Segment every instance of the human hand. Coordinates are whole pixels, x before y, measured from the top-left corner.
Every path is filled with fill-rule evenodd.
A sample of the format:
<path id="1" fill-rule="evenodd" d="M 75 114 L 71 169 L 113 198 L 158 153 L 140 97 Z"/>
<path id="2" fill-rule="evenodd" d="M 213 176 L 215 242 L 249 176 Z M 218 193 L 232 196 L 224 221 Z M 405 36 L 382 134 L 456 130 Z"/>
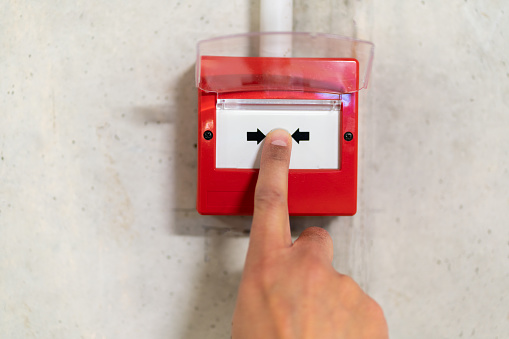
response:
<path id="1" fill-rule="evenodd" d="M 388 331 L 384 315 L 379 305 L 372 299 L 349 277 L 336 272 L 332 266 L 333 250 L 332 239 L 324 229 L 313 227 L 304 230 L 297 240 L 292 244 L 287 202 L 288 182 L 288 172 L 292 143 L 291 136 L 283 130 L 275 130 L 268 134 L 263 145 L 260 170 L 255 193 L 255 205 L 249 246 L 233 319 L 232 332 L 233 339 L 388 339 Z"/>

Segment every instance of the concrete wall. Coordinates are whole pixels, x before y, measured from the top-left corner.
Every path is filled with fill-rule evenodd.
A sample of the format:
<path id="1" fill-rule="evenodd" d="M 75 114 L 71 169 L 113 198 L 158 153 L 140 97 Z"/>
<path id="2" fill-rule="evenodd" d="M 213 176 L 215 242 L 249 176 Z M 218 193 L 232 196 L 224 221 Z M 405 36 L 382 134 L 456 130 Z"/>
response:
<path id="1" fill-rule="evenodd" d="M 0 9 L 0 338 L 227 338 L 248 239 L 249 217 L 202 217 L 195 212 L 197 103 L 194 82 L 195 43 L 202 38 L 258 30 L 258 1 L 225 0 L 207 1 L 36 1 L 4 1 Z M 306 226 L 326 226 L 335 241 L 335 268 L 354 277 L 384 308 L 393 338 L 506 338 L 509 334 L 509 46 L 507 42 L 509 3 L 505 1 L 396 1 L 294 1 L 294 30 L 343 34 L 373 41 L 376 45 L 373 74 L 369 89 L 360 97 L 359 211 L 354 217 L 292 218 L 295 236 Z"/>

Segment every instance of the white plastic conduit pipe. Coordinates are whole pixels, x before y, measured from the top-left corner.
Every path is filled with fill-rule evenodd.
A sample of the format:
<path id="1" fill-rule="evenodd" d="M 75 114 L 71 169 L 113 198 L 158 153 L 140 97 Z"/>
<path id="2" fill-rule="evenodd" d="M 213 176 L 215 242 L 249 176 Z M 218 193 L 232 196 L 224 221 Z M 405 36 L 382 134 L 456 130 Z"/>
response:
<path id="1" fill-rule="evenodd" d="M 260 0 L 260 32 L 292 32 L 293 20 L 293 0 Z M 260 56 L 265 57 L 292 57 L 292 45 L 291 36 L 268 36 L 262 36 L 260 42 Z"/>

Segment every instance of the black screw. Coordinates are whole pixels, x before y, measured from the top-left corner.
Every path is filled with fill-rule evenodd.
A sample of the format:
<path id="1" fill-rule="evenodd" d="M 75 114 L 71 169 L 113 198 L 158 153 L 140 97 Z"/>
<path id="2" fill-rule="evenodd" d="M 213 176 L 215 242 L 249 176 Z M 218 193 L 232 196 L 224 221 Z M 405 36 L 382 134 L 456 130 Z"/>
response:
<path id="1" fill-rule="evenodd" d="M 211 140 L 213 138 L 213 134 L 212 131 L 208 130 L 204 132 L 203 137 L 207 140 Z"/>
<path id="2" fill-rule="evenodd" d="M 353 140 L 353 133 L 349 132 L 346 132 L 344 135 L 344 139 L 347 141 L 349 141 Z"/>

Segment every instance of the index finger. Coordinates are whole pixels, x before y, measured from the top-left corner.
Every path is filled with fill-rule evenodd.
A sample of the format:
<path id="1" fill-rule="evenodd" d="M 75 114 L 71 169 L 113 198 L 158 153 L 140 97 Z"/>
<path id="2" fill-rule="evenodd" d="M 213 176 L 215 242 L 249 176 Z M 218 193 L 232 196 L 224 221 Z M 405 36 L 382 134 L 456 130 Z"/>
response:
<path id="1" fill-rule="evenodd" d="M 279 129 L 269 133 L 265 139 L 262 150 L 259 174 L 255 191 L 253 219 L 250 238 L 250 252 L 256 252 L 265 250 L 263 249 L 286 247 L 292 245 L 289 221 L 287 196 L 288 192 L 288 175 L 292 143 L 292 139 L 289 133 L 283 130 Z"/>

